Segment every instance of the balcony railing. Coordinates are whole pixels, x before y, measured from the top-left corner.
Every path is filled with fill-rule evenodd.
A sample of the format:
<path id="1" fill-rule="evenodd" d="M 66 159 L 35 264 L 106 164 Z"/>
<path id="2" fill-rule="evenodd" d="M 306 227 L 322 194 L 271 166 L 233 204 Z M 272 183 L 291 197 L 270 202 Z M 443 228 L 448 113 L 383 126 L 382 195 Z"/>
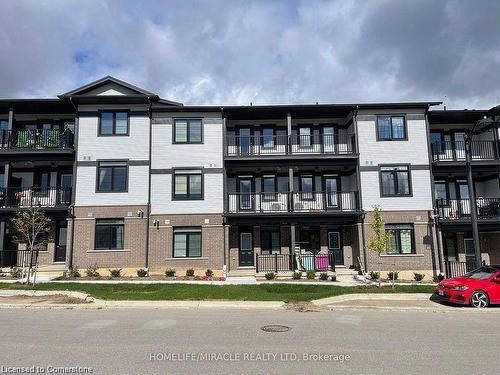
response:
<path id="1" fill-rule="evenodd" d="M 435 142 L 431 145 L 434 162 L 461 161 L 465 161 L 466 156 L 465 145 L 465 141 L 445 141 L 441 142 Z M 471 142 L 471 160 L 490 160 L 499 159 L 499 144 L 495 141 L 480 140 Z"/>
<path id="2" fill-rule="evenodd" d="M 69 206 L 71 203 L 71 188 L 57 187 L 51 187 L 49 188 L 0 188 L 0 208 L 22 208 L 34 206 L 39 207 L 58 207 Z"/>
<path id="3" fill-rule="evenodd" d="M 286 135 L 264 136 L 227 136 L 227 156 L 239 156 L 237 157 L 252 156 L 287 155 L 307 154 L 338 155 L 347 155 L 354 154 L 354 135 L 350 134 L 341 134 L 337 135 L 323 134 L 318 135 L 294 135 L 290 136 Z"/>
<path id="4" fill-rule="evenodd" d="M 57 130 L 43 130 L 39 131 L 35 130 L 0 130 L 0 149 L 51 149 L 69 149 L 73 148 L 73 133 L 67 129 L 63 131 Z"/>
<path id="5" fill-rule="evenodd" d="M 469 199 L 439 199 L 437 202 L 438 215 L 440 219 L 454 220 L 459 219 L 470 218 L 471 212 L 471 207 Z M 500 220 L 500 198 L 484 198 L 480 197 L 476 199 L 476 209 L 478 219 L 499 218 Z"/>
<path id="6" fill-rule="evenodd" d="M 311 254 L 299 254 L 295 255 L 285 254 L 270 254 L 266 255 L 260 254 L 256 254 L 256 273 L 274 272 L 275 273 L 286 271 L 300 270 L 301 271 L 311 271 L 326 272 L 330 271 L 335 272 L 335 258 L 334 253 L 324 253 L 315 254 L 309 253 Z"/>
<path id="7" fill-rule="evenodd" d="M 339 192 L 297 192 L 291 193 L 287 192 L 231 193 L 227 194 L 229 213 L 283 213 L 287 212 L 306 213 L 340 211 L 355 211 L 359 210 L 357 191 L 343 191 Z"/>

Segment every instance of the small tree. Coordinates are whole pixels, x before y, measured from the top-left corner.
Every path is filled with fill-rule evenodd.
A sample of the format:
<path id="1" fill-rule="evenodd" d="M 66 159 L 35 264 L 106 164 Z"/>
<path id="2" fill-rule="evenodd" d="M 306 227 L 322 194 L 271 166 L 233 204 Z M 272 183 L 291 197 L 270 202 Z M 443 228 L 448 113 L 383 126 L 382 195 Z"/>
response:
<path id="1" fill-rule="evenodd" d="M 10 224 L 16 240 L 27 244 L 27 249 L 29 253 L 29 258 L 26 262 L 23 256 L 22 268 L 23 266 L 23 274 L 27 275 L 26 283 L 29 284 L 33 266 L 33 255 L 40 245 L 44 244 L 43 234 L 49 230 L 50 223 L 50 219 L 46 217 L 44 213 L 40 208 L 33 206 L 17 211 L 15 217 L 11 219 Z M 33 285 L 35 282 L 35 277 L 33 280 Z"/>
<path id="2" fill-rule="evenodd" d="M 381 285 L 380 255 L 387 249 L 387 247 L 390 239 L 390 235 L 385 232 L 384 223 L 381 210 L 379 206 L 374 206 L 374 218 L 371 227 L 374 233 L 372 237 L 369 238 L 368 243 L 368 248 L 378 254 L 379 274 L 379 288 Z"/>

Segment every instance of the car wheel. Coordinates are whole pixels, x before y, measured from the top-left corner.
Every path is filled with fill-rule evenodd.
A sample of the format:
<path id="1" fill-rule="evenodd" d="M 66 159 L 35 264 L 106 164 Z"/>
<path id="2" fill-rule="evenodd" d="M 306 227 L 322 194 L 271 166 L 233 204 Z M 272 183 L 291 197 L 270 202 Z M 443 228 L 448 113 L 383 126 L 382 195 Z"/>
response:
<path id="1" fill-rule="evenodd" d="M 472 306 L 478 308 L 483 308 L 488 306 L 489 304 L 489 300 L 488 296 L 485 292 L 481 291 L 476 291 L 471 295 L 470 300 L 471 307 Z"/>

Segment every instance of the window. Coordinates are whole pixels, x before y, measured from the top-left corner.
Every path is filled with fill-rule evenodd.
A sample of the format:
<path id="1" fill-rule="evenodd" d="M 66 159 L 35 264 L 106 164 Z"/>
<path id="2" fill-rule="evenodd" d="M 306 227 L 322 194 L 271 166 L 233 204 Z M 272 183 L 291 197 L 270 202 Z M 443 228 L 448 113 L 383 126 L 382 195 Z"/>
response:
<path id="1" fill-rule="evenodd" d="M 277 198 L 276 194 L 277 190 L 276 185 L 276 176 L 272 175 L 264 175 L 262 178 L 262 183 L 263 199 L 266 200 L 276 200 Z"/>
<path id="2" fill-rule="evenodd" d="M 431 148 L 434 153 L 439 153 L 443 152 L 444 148 L 443 135 L 441 132 L 430 132 L 430 136 Z"/>
<path id="3" fill-rule="evenodd" d="M 107 220 L 100 219 L 96 220 L 95 235 L 95 248 L 98 250 L 109 250 L 124 249 L 124 219 L 115 219 Z"/>
<path id="4" fill-rule="evenodd" d="M 414 237 L 414 229 L 412 224 L 395 224 L 391 225 L 386 225 L 385 228 L 386 231 L 390 236 L 389 242 L 387 250 L 387 254 L 415 254 Z"/>
<path id="5" fill-rule="evenodd" d="M 201 170 L 175 170 L 173 176 L 174 180 L 173 185 L 174 186 L 173 197 L 174 200 L 203 200 L 203 176 Z"/>
<path id="6" fill-rule="evenodd" d="M 128 135 L 129 127 L 129 113 L 126 111 L 100 111 L 99 135 L 103 136 L 110 135 Z"/>
<path id="7" fill-rule="evenodd" d="M 406 124 L 404 116 L 377 116 L 377 136 L 378 140 L 386 141 L 389 140 L 406 140 Z"/>
<path id="8" fill-rule="evenodd" d="M 99 162 L 98 167 L 98 171 L 97 192 L 126 192 L 128 184 L 128 166 L 127 162 L 110 162 Z"/>
<path id="9" fill-rule="evenodd" d="M 202 143 L 202 119 L 176 119 L 174 122 L 174 143 Z"/>
<path id="10" fill-rule="evenodd" d="M 263 128 L 262 131 L 262 144 L 264 148 L 273 148 L 275 144 L 274 139 L 275 139 L 274 134 L 274 129 L 272 128 Z"/>
<path id="11" fill-rule="evenodd" d="M 311 147 L 312 143 L 311 134 L 312 134 L 311 129 L 310 127 L 300 127 L 299 130 L 299 143 L 300 147 Z"/>
<path id="12" fill-rule="evenodd" d="M 173 243 L 173 257 L 178 258 L 201 257 L 201 253 L 202 243 L 201 238 L 202 234 L 201 232 L 201 228 L 197 227 L 185 227 L 183 228 L 174 228 Z"/>
<path id="13" fill-rule="evenodd" d="M 280 234 L 279 230 L 273 229 L 269 230 L 261 230 L 261 254 L 265 255 L 276 254 L 280 254 L 281 250 L 280 243 Z"/>
<path id="14" fill-rule="evenodd" d="M 300 183 L 301 199 L 306 200 L 313 200 L 314 198 L 313 192 L 314 190 L 314 179 L 312 175 L 302 175 L 300 178 Z"/>
<path id="15" fill-rule="evenodd" d="M 381 197 L 400 196 L 407 196 L 411 195 L 411 186 L 409 166 L 383 166 L 380 168 L 381 190 Z"/>

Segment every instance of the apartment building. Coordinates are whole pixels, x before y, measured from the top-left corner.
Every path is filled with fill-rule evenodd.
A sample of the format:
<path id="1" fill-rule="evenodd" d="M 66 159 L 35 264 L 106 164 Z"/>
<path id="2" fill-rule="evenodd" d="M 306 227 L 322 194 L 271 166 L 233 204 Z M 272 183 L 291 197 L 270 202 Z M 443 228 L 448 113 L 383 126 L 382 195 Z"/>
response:
<path id="1" fill-rule="evenodd" d="M 387 272 L 397 270 L 403 278 L 418 272 L 431 276 L 443 271 L 451 261 L 465 262 L 470 235 L 470 208 L 463 182 L 465 172 L 461 136 L 482 116 L 491 115 L 491 111 L 431 111 L 438 102 L 245 106 L 184 106 L 109 76 L 51 99 L 0 100 L 0 113 L 3 198 L 0 225 L 2 265 L 11 266 L 17 263 L 14 250 L 24 245 L 14 242 L 7 223 L 17 209 L 33 204 L 42 207 L 55 222 L 40 258 L 42 264 L 84 268 L 94 264 L 101 268 L 122 268 L 127 275 L 145 267 L 154 275 L 171 268 L 181 274 L 190 267 L 200 274 L 210 267 L 216 274 L 253 275 L 272 271 L 287 274 L 298 268 L 340 272 L 361 267 Z M 498 214 L 494 209 L 500 195 L 498 172 L 498 127 L 480 133 L 473 159 L 476 195 L 481 219 L 481 242 L 486 262 L 499 258 L 493 247 Z M 380 207 L 391 239 L 386 253 L 379 255 L 367 249 L 375 206 Z"/>

